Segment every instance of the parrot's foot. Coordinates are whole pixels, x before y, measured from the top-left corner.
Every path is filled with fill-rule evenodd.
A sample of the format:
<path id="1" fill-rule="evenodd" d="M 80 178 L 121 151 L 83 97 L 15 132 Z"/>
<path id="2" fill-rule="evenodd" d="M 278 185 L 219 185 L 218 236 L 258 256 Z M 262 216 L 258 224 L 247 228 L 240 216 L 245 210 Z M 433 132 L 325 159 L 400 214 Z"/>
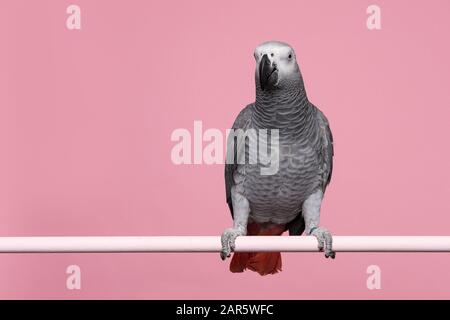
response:
<path id="1" fill-rule="evenodd" d="M 325 257 L 327 258 L 331 257 L 333 259 L 335 258 L 336 254 L 332 249 L 332 236 L 330 232 L 326 229 L 324 228 L 318 227 L 313 229 L 313 231 L 309 234 L 316 237 L 318 241 L 318 247 L 320 251 L 324 251 L 325 253 Z"/>
<path id="2" fill-rule="evenodd" d="M 239 236 L 243 236 L 247 234 L 243 231 L 238 229 L 233 228 L 229 228 L 224 231 L 221 237 L 222 250 L 221 251 L 220 255 L 222 260 L 224 260 L 228 257 L 230 257 L 232 251 L 234 251 L 235 247 L 235 239 Z"/>

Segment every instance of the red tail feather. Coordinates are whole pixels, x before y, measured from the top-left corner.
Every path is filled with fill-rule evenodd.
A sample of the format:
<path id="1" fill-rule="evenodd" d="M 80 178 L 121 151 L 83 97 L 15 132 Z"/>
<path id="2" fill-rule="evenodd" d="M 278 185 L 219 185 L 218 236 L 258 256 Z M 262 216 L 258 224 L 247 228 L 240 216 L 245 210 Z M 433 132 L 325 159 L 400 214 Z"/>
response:
<path id="1" fill-rule="evenodd" d="M 282 264 L 280 252 L 259 252 L 257 253 L 235 252 L 230 264 L 230 271 L 235 273 L 238 272 L 242 272 L 247 269 L 257 272 L 262 275 L 274 274 L 281 270 Z M 269 224 L 264 224 L 250 223 L 247 228 L 247 235 L 257 235 L 266 236 L 273 235 L 280 236 L 285 230 L 285 225 Z"/>

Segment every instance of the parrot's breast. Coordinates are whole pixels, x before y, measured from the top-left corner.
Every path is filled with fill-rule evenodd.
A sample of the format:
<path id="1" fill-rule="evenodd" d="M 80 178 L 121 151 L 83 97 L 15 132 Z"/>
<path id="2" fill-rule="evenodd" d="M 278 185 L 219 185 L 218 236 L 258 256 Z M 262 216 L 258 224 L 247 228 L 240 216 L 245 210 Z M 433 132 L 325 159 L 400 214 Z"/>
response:
<path id="1" fill-rule="evenodd" d="M 260 174 L 262 165 L 255 165 L 249 164 L 241 165 L 237 172 L 244 179 L 236 179 L 236 182 L 240 181 L 243 185 L 243 189 L 250 204 L 250 216 L 257 222 L 271 222 L 281 224 L 286 223 L 291 221 L 300 213 L 303 202 L 320 186 L 320 168 L 318 158 L 317 149 L 309 141 L 305 140 L 286 144 L 281 143 L 279 150 L 279 166 L 278 170 L 275 174 L 267 175 Z"/>

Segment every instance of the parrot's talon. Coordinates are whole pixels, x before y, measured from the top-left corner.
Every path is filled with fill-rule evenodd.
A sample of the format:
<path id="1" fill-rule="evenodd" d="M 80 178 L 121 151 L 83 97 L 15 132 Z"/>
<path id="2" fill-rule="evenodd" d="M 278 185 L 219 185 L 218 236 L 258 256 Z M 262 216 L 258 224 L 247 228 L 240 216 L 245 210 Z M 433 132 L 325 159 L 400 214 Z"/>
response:
<path id="1" fill-rule="evenodd" d="M 330 258 L 335 259 L 336 254 L 332 249 L 332 236 L 330 232 L 326 229 L 325 228 L 317 227 L 310 233 L 310 235 L 315 236 L 318 242 L 318 248 L 320 252 L 325 252 L 325 257 L 327 258 L 332 257 Z"/>
<path id="2" fill-rule="evenodd" d="M 231 251 L 232 253 L 235 249 L 235 241 L 238 236 L 242 236 L 246 234 L 245 233 L 238 229 L 233 228 L 229 228 L 224 231 L 221 237 L 222 250 L 221 251 L 220 255 L 222 260 L 225 260 L 226 258 L 231 256 Z"/>

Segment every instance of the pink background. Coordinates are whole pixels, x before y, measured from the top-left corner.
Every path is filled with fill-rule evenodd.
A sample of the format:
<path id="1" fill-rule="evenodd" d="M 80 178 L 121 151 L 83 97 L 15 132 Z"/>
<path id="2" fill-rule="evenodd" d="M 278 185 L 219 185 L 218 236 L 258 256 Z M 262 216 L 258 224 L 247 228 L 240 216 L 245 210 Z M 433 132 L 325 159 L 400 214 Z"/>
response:
<path id="1" fill-rule="evenodd" d="M 382 9 L 382 31 L 369 31 L 366 27 L 366 9 L 373 1 L 148 1 L 10 1 L 0 1 L 0 236 L 79 235 L 218 235 L 232 223 L 225 201 L 222 165 L 175 166 L 170 160 L 172 130 L 182 127 L 192 130 L 194 120 L 202 120 L 205 128 L 229 129 L 239 110 L 254 99 L 254 74 L 253 48 L 262 41 L 273 39 L 289 42 L 296 50 L 310 99 L 328 115 L 335 138 L 335 171 L 322 212 L 322 223 L 336 235 L 449 235 L 450 151 L 448 142 L 450 122 L 450 90 L 449 1 L 375 1 Z M 421 298 L 450 298 L 449 254 L 338 254 L 336 261 L 325 260 L 321 254 L 284 254 L 284 272 L 263 278 L 254 273 L 232 274 L 216 254 L 0 254 L 0 298 Z M 70 32 L 65 26 L 67 5 L 75 3 L 81 7 L 82 30 Z M 66 290 L 66 267 L 72 263 L 82 267 L 82 290 Z M 366 268 L 373 263 L 382 269 L 382 290 L 369 291 L 366 286 Z"/>

